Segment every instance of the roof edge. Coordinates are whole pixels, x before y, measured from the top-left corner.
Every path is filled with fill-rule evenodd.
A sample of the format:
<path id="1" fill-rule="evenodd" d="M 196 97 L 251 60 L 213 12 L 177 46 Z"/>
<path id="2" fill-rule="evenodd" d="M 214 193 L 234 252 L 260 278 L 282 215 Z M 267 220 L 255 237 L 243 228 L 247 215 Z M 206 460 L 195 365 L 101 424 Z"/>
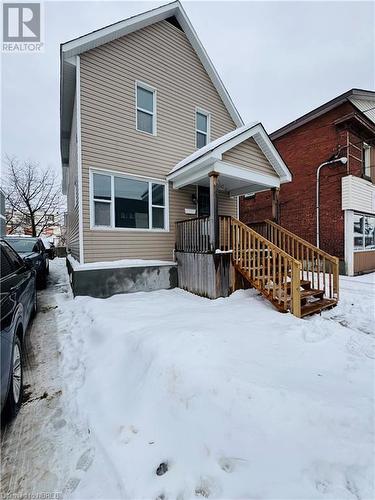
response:
<path id="1" fill-rule="evenodd" d="M 270 138 L 274 140 L 299 127 L 337 107 L 346 101 L 351 96 L 375 97 L 375 92 L 370 90 L 361 89 L 353 88 L 317 107 L 312 110 L 280 128 L 276 130 L 270 134 Z"/>

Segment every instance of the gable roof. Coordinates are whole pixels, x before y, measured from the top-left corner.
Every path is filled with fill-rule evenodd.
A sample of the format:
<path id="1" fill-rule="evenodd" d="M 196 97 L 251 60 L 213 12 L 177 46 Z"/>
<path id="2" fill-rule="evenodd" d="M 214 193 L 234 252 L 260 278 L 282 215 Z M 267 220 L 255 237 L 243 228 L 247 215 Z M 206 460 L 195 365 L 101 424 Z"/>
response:
<path id="1" fill-rule="evenodd" d="M 300 117 L 270 134 L 272 141 L 297 128 L 322 115 L 348 101 L 350 102 L 371 121 L 375 124 L 375 91 L 359 89 L 351 89 Z"/>
<path id="2" fill-rule="evenodd" d="M 284 162 L 270 139 L 263 126 L 260 122 L 254 122 L 238 128 L 209 143 L 205 146 L 199 149 L 181 161 L 172 169 L 167 178 L 171 180 L 177 176 L 200 164 L 210 161 L 221 160 L 222 154 L 250 138 L 253 138 L 267 159 L 280 177 L 280 182 L 289 182 L 292 178 L 290 171 Z"/>
<path id="3" fill-rule="evenodd" d="M 61 66 L 60 85 L 60 144 L 62 163 L 67 164 L 69 157 L 69 142 L 74 101 L 77 56 L 87 51 L 158 22 L 172 18 L 184 32 L 209 76 L 230 115 L 237 127 L 244 124 L 231 98 L 205 50 L 179 1 L 171 3 L 137 15 L 97 30 L 62 44 L 60 48 L 60 62 Z"/>

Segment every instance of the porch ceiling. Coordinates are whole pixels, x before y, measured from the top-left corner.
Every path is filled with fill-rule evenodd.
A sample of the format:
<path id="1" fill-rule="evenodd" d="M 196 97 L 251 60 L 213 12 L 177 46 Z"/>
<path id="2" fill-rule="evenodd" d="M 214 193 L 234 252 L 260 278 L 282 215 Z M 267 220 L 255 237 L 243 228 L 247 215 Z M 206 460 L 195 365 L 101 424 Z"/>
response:
<path id="1" fill-rule="evenodd" d="M 209 173 L 214 171 L 219 174 L 218 181 L 218 187 L 219 191 L 229 193 L 230 196 L 238 196 L 246 194 L 251 194 L 280 186 L 280 178 L 276 176 L 272 176 L 254 171 L 225 162 L 219 161 L 210 162 L 203 167 L 201 165 L 179 176 L 173 180 L 173 188 L 178 189 L 188 185 L 192 185 L 209 186 Z"/>

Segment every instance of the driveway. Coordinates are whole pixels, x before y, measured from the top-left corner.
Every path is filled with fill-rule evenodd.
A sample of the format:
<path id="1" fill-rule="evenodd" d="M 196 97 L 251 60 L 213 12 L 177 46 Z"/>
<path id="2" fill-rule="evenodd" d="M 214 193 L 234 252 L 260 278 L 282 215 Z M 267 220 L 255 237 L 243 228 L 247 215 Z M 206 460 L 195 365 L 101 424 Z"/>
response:
<path id="1" fill-rule="evenodd" d="M 26 342 L 24 374 L 25 393 L 22 407 L 16 420 L 1 430 L 1 467 L 2 471 L 1 484 L 1 496 L 5 498 L 33 498 L 29 495 L 50 494 L 49 498 L 60 498 L 73 489 L 79 481 L 78 473 L 70 477 L 73 466 L 85 452 L 85 439 L 72 421 L 66 414 L 60 366 L 61 355 L 59 336 L 64 335 L 64 327 L 58 319 L 60 313 L 56 298 L 71 298 L 65 270 L 64 259 L 56 259 L 51 262 L 47 289 L 38 292 L 38 314 L 29 327 Z"/>

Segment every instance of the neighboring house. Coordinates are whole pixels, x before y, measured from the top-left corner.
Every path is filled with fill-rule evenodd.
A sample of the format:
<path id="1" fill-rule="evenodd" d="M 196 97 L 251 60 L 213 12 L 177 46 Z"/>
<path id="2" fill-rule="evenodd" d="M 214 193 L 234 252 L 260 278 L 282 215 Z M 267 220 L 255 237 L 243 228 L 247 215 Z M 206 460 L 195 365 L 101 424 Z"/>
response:
<path id="1" fill-rule="evenodd" d="M 315 245 L 319 237 L 321 249 L 340 258 L 341 272 L 351 275 L 375 270 L 375 92 L 363 90 L 353 89 L 341 95 L 301 117 L 271 134 L 271 138 L 293 175 L 293 181 L 280 189 L 278 222 L 284 227 Z M 260 220 L 271 217 L 271 196 L 265 192 L 241 199 L 240 219 L 248 224 Z M 319 203 L 320 208 L 319 227 L 317 229 L 317 171 L 320 164 L 338 157 L 347 157 L 347 163 L 335 162 L 320 169 Z"/>
<path id="2" fill-rule="evenodd" d="M 225 296 L 234 288 L 232 266 L 232 241 L 244 231 L 237 218 L 238 196 L 250 192 L 279 188 L 281 184 L 292 180 L 289 171 L 260 123 L 244 125 L 233 103 L 179 2 L 174 2 L 80 37 L 61 45 L 61 148 L 63 179 L 63 192 L 67 194 L 67 246 L 70 256 L 68 262 L 74 292 L 102 297 L 121 292 L 165 288 L 177 285 L 176 263 L 178 263 L 178 282 L 181 287 L 209 297 Z M 299 281 L 298 263 L 293 257 L 281 264 L 285 256 L 281 251 L 273 260 L 280 259 L 280 270 L 286 275 L 276 279 L 278 285 L 272 289 L 264 274 L 261 283 L 254 274 L 249 280 L 282 309 L 292 309 L 290 298 L 291 273 Z M 257 257 L 245 265 L 237 251 L 235 264 L 240 273 L 259 272 L 260 246 L 269 259 L 273 253 L 259 240 Z M 300 297 L 297 285 L 293 290 L 296 305 Z M 295 304 L 293 313 L 301 316 Z"/>
<path id="3" fill-rule="evenodd" d="M 5 207 L 5 195 L 1 188 L 0 189 L 0 236 L 4 236 L 6 232 L 6 226 Z"/>

